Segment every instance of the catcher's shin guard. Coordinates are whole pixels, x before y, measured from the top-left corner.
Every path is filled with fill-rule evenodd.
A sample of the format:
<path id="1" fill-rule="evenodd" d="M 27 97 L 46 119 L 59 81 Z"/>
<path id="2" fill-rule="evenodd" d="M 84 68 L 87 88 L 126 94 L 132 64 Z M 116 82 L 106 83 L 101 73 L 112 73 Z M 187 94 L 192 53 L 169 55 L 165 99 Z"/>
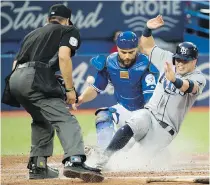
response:
<path id="1" fill-rule="evenodd" d="M 58 169 L 50 168 L 52 167 L 47 166 L 47 157 L 31 157 L 27 166 L 27 167 L 29 170 L 29 179 L 41 179 L 54 178 L 58 178 L 59 174 L 59 173 Z"/>
<path id="2" fill-rule="evenodd" d="M 114 123 L 115 121 L 116 123 L 118 122 L 114 120 L 113 115 L 115 113 L 118 120 L 118 114 L 116 113 L 116 109 L 112 108 L 110 108 L 104 107 L 106 108 L 101 108 L 97 110 L 96 111 L 95 116 L 96 114 L 96 123 L 97 139 L 98 147 L 102 149 L 104 149 L 107 147 L 111 140 L 115 132 Z"/>

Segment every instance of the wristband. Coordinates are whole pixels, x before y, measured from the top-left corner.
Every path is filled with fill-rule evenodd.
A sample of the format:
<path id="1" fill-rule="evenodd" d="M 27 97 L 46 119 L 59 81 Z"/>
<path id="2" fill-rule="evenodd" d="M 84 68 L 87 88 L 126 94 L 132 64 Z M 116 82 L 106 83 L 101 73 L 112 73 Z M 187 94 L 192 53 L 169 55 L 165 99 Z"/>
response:
<path id="1" fill-rule="evenodd" d="M 152 34 L 152 30 L 146 26 L 145 27 L 142 34 L 144 37 L 150 37 Z"/>
<path id="2" fill-rule="evenodd" d="M 177 79 L 173 82 L 172 82 L 176 88 L 180 89 L 183 85 L 183 81 L 179 78 L 175 78 Z"/>
<path id="3" fill-rule="evenodd" d="M 65 91 L 68 92 L 75 91 L 75 88 L 73 87 L 71 88 L 66 88 Z"/>

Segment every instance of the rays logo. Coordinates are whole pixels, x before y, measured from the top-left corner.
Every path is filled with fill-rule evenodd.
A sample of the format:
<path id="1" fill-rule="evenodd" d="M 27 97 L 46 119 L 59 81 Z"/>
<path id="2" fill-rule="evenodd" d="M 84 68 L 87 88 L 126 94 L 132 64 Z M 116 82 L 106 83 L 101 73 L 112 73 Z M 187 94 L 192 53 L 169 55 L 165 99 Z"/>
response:
<path id="1" fill-rule="evenodd" d="M 161 77 L 159 81 L 163 86 L 165 92 L 172 95 L 178 94 L 182 96 L 186 95 L 183 93 L 185 92 L 182 92 L 173 85 L 173 83 L 166 79 L 165 74 L 165 72 Z"/>
<path id="2" fill-rule="evenodd" d="M 187 53 L 187 48 L 181 47 L 181 51 L 180 49 L 181 54 L 183 54 L 183 55 Z"/>
<path id="3" fill-rule="evenodd" d="M 169 31 L 176 26 L 179 21 L 177 17 L 177 19 L 171 18 L 171 16 L 178 16 L 182 14 L 180 1 L 129 1 L 123 1 L 121 5 L 121 12 L 126 16 L 132 17 L 124 20 L 124 24 L 127 24 L 128 28 L 134 32 L 139 31 L 143 31 L 145 25 L 147 21 L 148 20 L 152 17 L 156 16 L 159 14 L 164 15 L 164 22 L 165 22 L 164 26 L 158 29 L 154 30 L 153 31 L 154 34 L 160 32 Z"/>

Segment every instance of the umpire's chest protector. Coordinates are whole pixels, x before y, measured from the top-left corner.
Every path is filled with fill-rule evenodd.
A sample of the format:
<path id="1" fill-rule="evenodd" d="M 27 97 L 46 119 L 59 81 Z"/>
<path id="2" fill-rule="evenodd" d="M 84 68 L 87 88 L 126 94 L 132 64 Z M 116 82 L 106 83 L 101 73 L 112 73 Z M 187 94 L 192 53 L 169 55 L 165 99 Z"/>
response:
<path id="1" fill-rule="evenodd" d="M 139 99 L 139 96 L 142 95 L 141 83 L 141 79 L 148 68 L 149 63 L 148 59 L 145 55 L 141 54 L 138 54 L 137 57 L 135 64 L 131 67 L 127 69 L 119 66 L 118 58 L 117 53 L 110 55 L 107 59 L 106 68 L 107 66 L 107 71 L 109 75 L 109 79 L 113 85 L 115 89 L 115 95 L 118 99 L 121 98 L 127 99 L 126 98 L 135 100 Z"/>

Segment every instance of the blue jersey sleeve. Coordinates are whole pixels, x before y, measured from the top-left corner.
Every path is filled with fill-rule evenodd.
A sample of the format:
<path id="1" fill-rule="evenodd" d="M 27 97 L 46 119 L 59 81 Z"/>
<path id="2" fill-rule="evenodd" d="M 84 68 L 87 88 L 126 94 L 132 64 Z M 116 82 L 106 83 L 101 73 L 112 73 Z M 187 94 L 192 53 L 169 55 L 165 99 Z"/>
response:
<path id="1" fill-rule="evenodd" d="M 144 98 L 145 104 L 147 103 L 152 96 L 156 86 L 158 80 L 159 74 L 160 73 L 152 73 L 148 71 L 149 72 L 147 72 L 143 75 L 141 83 L 142 85 L 142 90 Z"/>
<path id="2" fill-rule="evenodd" d="M 95 81 L 93 85 L 92 85 L 97 92 L 99 93 L 103 91 L 104 91 L 108 84 L 108 75 L 106 69 L 101 70 L 103 71 L 98 71 L 96 75 L 95 76 Z"/>

